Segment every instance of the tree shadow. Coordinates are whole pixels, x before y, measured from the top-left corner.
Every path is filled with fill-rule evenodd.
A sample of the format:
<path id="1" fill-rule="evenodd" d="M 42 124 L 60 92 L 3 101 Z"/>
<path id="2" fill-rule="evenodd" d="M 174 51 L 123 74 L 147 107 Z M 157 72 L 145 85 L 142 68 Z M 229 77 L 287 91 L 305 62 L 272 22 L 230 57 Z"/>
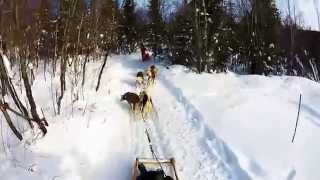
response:
<path id="1" fill-rule="evenodd" d="M 199 145 L 203 146 L 206 151 L 211 158 L 212 159 L 217 159 L 222 161 L 224 167 L 232 172 L 231 174 L 237 174 L 239 179 L 247 180 L 251 179 L 247 172 L 242 168 L 236 155 L 223 140 L 218 138 L 215 134 L 213 130 L 209 128 L 203 116 L 199 110 L 189 101 L 187 97 L 185 97 L 183 91 L 172 83 L 169 80 L 162 76 L 162 77 L 158 78 L 161 83 L 182 106 L 185 112 L 186 116 L 196 130 L 201 132 L 201 137 L 198 141 Z M 260 170 L 262 173 L 262 168 L 255 164 L 255 168 Z"/>
<path id="2" fill-rule="evenodd" d="M 302 103 L 301 106 L 301 113 L 303 113 L 303 111 L 306 111 L 309 115 L 313 117 L 314 118 L 308 118 L 313 124 L 319 127 L 320 127 L 320 112 L 319 112 L 310 106 Z M 299 103 L 295 101 L 291 100 L 292 101 L 288 101 L 292 104 L 296 105 L 298 108 L 299 104 Z"/>

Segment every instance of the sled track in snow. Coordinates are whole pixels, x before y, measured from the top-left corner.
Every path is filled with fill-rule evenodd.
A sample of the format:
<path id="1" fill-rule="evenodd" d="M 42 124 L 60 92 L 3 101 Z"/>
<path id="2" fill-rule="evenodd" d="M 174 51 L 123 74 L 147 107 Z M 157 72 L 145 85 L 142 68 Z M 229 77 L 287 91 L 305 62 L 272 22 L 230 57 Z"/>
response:
<path id="1" fill-rule="evenodd" d="M 236 158 L 224 142 L 217 138 L 214 133 L 206 124 L 202 115 L 184 95 L 181 89 L 177 87 L 162 75 L 157 78 L 157 82 L 153 88 L 151 95 L 156 110 L 159 114 L 145 123 L 141 120 L 131 118 L 132 132 L 132 144 L 133 150 L 132 152 L 135 157 L 153 158 L 150 150 L 145 129 L 148 129 L 154 150 L 159 158 L 168 158 L 175 157 L 178 174 L 182 180 L 200 179 L 203 180 L 226 179 L 239 179 L 243 180 L 250 179 L 246 172 L 241 169 Z M 141 66 L 130 66 L 129 74 L 135 74 Z M 135 89 L 134 83 L 130 83 L 128 89 Z M 231 174 L 240 174 L 240 177 L 231 177 Z"/>
<path id="2" fill-rule="evenodd" d="M 130 123 L 132 139 L 132 143 L 133 153 L 135 157 L 146 158 L 153 158 L 151 151 L 149 144 L 150 146 L 146 132 L 146 130 L 148 131 L 153 149 L 155 152 L 156 156 L 160 159 L 164 159 L 168 158 L 163 150 L 163 148 L 160 142 L 161 142 L 161 138 L 159 134 L 159 130 L 154 123 L 154 121 L 158 119 L 158 114 L 156 110 L 156 108 L 154 108 L 155 110 L 150 117 L 144 120 L 142 118 L 138 118 L 130 112 Z"/>
<path id="3" fill-rule="evenodd" d="M 162 141 L 161 140 L 158 129 L 153 122 L 157 118 L 156 114 L 154 117 L 146 119 L 146 120 L 131 118 L 132 125 L 132 132 L 133 144 L 132 142 L 133 148 L 133 152 L 136 157 L 147 158 L 153 158 L 153 156 L 151 152 L 146 132 L 146 130 L 148 131 L 153 149 L 155 152 L 157 157 L 161 159 L 163 158 L 167 158 L 164 153 L 162 146 L 158 143 Z"/>
<path id="4" fill-rule="evenodd" d="M 197 178 L 203 180 L 208 179 L 242 179 L 240 180 L 250 179 L 247 173 L 241 169 L 237 159 L 224 142 L 216 137 L 213 131 L 208 128 L 201 113 L 193 106 L 183 94 L 182 90 L 176 87 L 168 80 L 164 77 L 160 76 L 154 92 L 158 93 L 153 95 L 154 103 L 160 107 L 159 112 L 160 117 L 154 120 L 154 126 L 161 138 L 159 143 L 163 148 L 167 155 L 170 154 L 176 158 L 178 170 L 182 176 L 180 177 L 184 180 Z M 157 96 L 164 97 L 171 96 L 171 100 L 172 104 L 163 101 Z M 234 171 L 242 175 L 239 177 L 231 177 Z"/>

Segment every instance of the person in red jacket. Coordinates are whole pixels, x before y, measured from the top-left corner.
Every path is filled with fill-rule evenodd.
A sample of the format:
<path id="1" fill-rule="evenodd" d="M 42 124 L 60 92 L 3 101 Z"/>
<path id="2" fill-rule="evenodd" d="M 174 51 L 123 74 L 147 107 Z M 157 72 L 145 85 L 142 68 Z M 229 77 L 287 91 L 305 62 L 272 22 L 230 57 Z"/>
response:
<path id="1" fill-rule="evenodd" d="M 146 61 L 150 59 L 150 55 L 147 51 L 144 45 L 141 43 L 140 47 L 141 45 L 140 49 L 141 48 L 142 61 Z"/>

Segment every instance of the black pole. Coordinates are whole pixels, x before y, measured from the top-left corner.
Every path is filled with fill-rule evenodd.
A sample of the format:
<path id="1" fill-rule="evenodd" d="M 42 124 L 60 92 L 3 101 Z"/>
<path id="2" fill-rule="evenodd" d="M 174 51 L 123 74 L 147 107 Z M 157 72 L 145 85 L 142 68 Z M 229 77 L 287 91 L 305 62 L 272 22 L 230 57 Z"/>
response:
<path id="1" fill-rule="evenodd" d="M 292 140 L 292 144 L 294 141 L 295 137 L 298 123 L 299 119 L 300 110 L 301 106 L 301 102 L 302 96 L 300 93 L 299 104 L 298 113 L 296 121 L 295 128 Z"/>

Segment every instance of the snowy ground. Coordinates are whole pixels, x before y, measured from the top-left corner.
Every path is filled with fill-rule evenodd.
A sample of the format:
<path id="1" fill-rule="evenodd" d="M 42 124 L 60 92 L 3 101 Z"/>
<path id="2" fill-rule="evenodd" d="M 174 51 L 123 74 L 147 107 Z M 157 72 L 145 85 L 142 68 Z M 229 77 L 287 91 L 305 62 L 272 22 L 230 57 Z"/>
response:
<path id="1" fill-rule="evenodd" d="M 320 138 L 319 124 L 320 126 L 320 97 L 319 84 L 303 78 L 293 77 L 240 76 L 233 74 L 217 74 L 213 75 L 207 74 L 198 75 L 188 72 L 182 67 L 178 66 L 164 72 L 170 79 L 170 84 L 175 85 L 174 90 L 185 106 L 189 109 L 207 125 L 205 129 L 209 129 L 217 134 L 229 147 L 235 155 L 235 159 L 239 162 L 240 166 L 248 173 L 251 179 L 271 179 L 278 180 L 282 179 L 287 180 L 295 179 L 300 180 L 304 179 L 313 180 L 320 179 L 320 174 L 317 168 L 320 161 L 320 142 L 316 140 Z M 299 97 L 300 92 L 302 95 L 302 103 L 299 126 L 296 137 L 295 142 L 291 143 L 297 113 Z M 220 154 L 224 154 L 223 150 Z"/>
<path id="2" fill-rule="evenodd" d="M 224 179 L 303 180 L 301 179 L 316 180 L 320 179 L 320 173 L 317 169 L 320 158 L 320 130 L 320 112 L 317 108 L 320 104 L 320 84 L 301 78 L 287 77 L 240 76 L 231 73 L 225 74 L 195 74 L 180 66 L 172 66 L 168 69 L 159 65 L 160 73 L 156 83 L 151 92 L 157 114 L 146 125 L 133 119 L 129 112 L 127 104 L 120 101 L 120 95 L 128 91 L 135 91 L 135 74 L 149 65 L 140 63 L 138 54 L 127 56 L 113 56 L 109 61 L 102 77 L 101 87 L 97 93 L 94 89 L 101 62 L 89 62 L 85 87 L 78 86 L 79 100 L 73 103 L 70 82 L 62 104 L 62 114 L 55 117 L 52 102 L 52 92 L 59 88 L 59 80 L 58 76 L 51 81 L 50 74 L 43 75 L 42 69 L 38 71 L 33 88 L 36 101 L 43 109 L 50 124 L 47 136 L 43 138 L 35 137 L 36 133 L 28 131 L 24 133 L 26 139 L 21 143 L 16 141 L 1 116 L 0 179 L 9 180 L 90 180 L 128 180 L 131 176 L 131 168 L 136 157 L 151 157 L 144 131 L 145 126 L 150 132 L 155 150 L 160 157 L 175 157 L 178 174 L 182 180 L 198 179 L 203 180 Z M 295 143 L 291 143 L 298 106 L 299 93 L 302 93 L 302 104 L 300 121 Z"/>

